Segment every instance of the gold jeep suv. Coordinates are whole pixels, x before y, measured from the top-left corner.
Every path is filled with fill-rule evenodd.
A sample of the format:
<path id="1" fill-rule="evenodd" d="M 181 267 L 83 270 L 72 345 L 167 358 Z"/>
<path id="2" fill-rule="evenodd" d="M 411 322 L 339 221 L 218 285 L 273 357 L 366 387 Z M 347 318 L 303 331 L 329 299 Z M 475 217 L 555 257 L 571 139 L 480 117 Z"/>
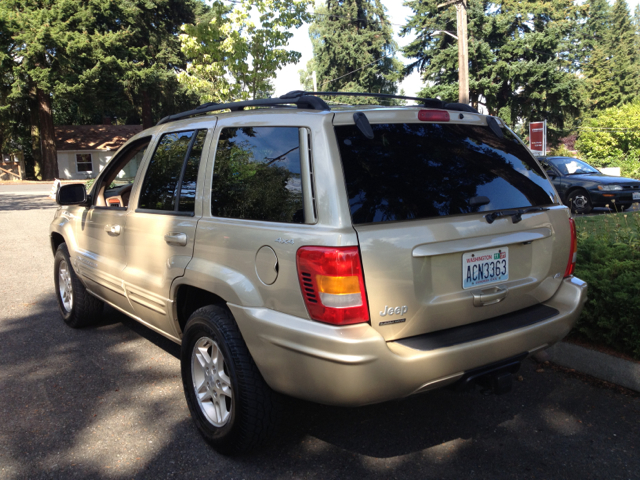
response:
<path id="1" fill-rule="evenodd" d="M 464 386 L 478 381 L 500 393 L 509 389 L 511 376 L 524 358 L 559 341 L 570 331 L 586 299 L 586 284 L 572 275 L 577 248 L 574 224 L 542 168 L 516 135 L 498 118 L 482 115 L 469 106 L 419 98 L 416 106 L 329 106 L 318 93 L 294 92 L 279 98 L 207 105 L 165 119 L 126 142 L 100 174 L 88 195 L 83 185 L 62 185 L 50 239 L 55 257 L 55 283 L 61 316 L 73 328 L 97 322 L 104 302 L 181 345 L 181 370 L 186 399 L 199 432 L 221 453 L 238 453 L 263 443 L 277 422 L 281 394 L 330 405 L 356 406 L 396 399 L 448 385 Z"/>

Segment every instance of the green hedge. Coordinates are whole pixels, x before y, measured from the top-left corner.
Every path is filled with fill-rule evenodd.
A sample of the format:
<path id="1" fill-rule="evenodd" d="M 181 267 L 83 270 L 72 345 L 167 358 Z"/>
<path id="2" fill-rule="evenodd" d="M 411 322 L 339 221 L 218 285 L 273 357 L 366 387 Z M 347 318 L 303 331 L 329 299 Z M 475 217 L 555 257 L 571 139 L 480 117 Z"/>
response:
<path id="1" fill-rule="evenodd" d="M 604 344 L 618 351 L 640 359 L 640 245 L 637 233 L 638 215 L 607 215 L 611 220 L 589 223 L 578 220 L 579 238 L 577 263 L 574 275 L 589 283 L 588 301 L 574 329 L 581 335 L 594 342 Z"/>

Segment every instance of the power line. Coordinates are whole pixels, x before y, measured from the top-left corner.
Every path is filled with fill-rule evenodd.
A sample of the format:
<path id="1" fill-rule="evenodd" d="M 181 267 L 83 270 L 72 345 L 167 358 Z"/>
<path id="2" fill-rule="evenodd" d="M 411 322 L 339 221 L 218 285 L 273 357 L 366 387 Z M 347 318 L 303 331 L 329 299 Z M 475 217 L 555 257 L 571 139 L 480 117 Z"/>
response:
<path id="1" fill-rule="evenodd" d="M 380 57 L 374 61 L 359 68 L 355 70 L 349 72 L 341 76 L 325 82 L 321 84 L 321 87 L 325 87 L 324 86 L 333 82 L 341 79 L 365 68 L 376 63 L 382 59 L 396 53 L 397 51 L 398 50 L 391 52 Z"/>

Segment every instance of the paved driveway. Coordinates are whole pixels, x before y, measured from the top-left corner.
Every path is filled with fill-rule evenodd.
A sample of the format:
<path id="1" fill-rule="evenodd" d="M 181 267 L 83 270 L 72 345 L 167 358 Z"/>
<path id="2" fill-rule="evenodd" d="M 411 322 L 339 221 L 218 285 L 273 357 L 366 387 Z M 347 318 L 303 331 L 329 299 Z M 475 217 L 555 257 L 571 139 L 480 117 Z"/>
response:
<path id="1" fill-rule="evenodd" d="M 99 326 L 81 330 L 68 329 L 57 315 L 52 278 L 53 261 L 48 242 L 48 224 L 53 216 L 52 202 L 39 195 L 0 195 L 0 200 L 1 277 L 0 342 L 0 479 L 79 478 L 315 478 L 319 479 L 346 478 L 576 478 L 640 479 L 640 399 L 595 386 L 551 369 L 538 373 L 532 361 L 526 363 L 512 393 L 500 397 L 438 391 L 396 402 L 354 409 L 342 409 L 303 403 L 290 405 L 282 434 L 259 454 L 232 459 L 218 455 L 204 443 L 192 425 L 182 391 L 177 346 L 110 309 Z"/>

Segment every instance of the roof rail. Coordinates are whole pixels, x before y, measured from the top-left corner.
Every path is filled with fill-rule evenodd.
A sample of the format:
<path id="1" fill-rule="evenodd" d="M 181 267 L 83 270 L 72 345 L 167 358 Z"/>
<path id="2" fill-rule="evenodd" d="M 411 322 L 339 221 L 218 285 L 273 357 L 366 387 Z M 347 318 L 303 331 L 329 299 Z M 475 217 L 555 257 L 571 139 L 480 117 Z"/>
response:
<path id="1" fill-rule="evenodd" d="M 325 111 L 331 110 L 329 105 L 317 96 L 356 96 L 380 98 L 388 98 L 418 101 L 423 106 L 430 108 L 437 108 L 478 113 L 476 109 L 466 104 L 454 103 L 446 103 L 438 99 L 412 97 L 388 94 L 350 92 L 310 92 L 297 90 L 290 92 L 277 98 L 259 99 L 225 103 L 210 102 L 199 106 L 194 109 L 165 117 L 156 124 L 161 125 L 173 121 L 193 116 L 203 115 L 210 112 L 223 110 L 240 111 L 247 107 L 284 107 L 294 105 L 298 108 Z"/>
<path id="2" fill-rule="evenodd" d="M 210 102 L 199 106 L 194 109 L 165 117 L 156 124 L 161 125 L 173 121 L 193 116 L 203 115 L 210 112 L 223 110 L 240 111 L 247 107 L 281 107 L 294 105 L 298 108 L 317 110 L 330 110 L 329 105 L 321 99 L 316 97 L 306 95 L 300 91 L 300 95 L 292 95 L 288 94 L 279 98 L 257 99 L 237 102 L 223 103 Z"/>
<path id="3" fill-rule="evenodd" d="M 280 97 L 280 98 L 295 97 L 300 95 L 311 96 L 309 95 L 322 96 L 356 96 L 393 99 L 412 100 L 419 102 L 423 106 L 430 108 L 440 108 L 458 111 L 465 111 L 473 113 L 478 113 L 477 110 L 469 105 L 460 103 L 448 103 L 438 99 L 404 96 L 391 94 L 371 93 L 349 92 L 320 92 L 298 91 L 292 91 Z"/>

